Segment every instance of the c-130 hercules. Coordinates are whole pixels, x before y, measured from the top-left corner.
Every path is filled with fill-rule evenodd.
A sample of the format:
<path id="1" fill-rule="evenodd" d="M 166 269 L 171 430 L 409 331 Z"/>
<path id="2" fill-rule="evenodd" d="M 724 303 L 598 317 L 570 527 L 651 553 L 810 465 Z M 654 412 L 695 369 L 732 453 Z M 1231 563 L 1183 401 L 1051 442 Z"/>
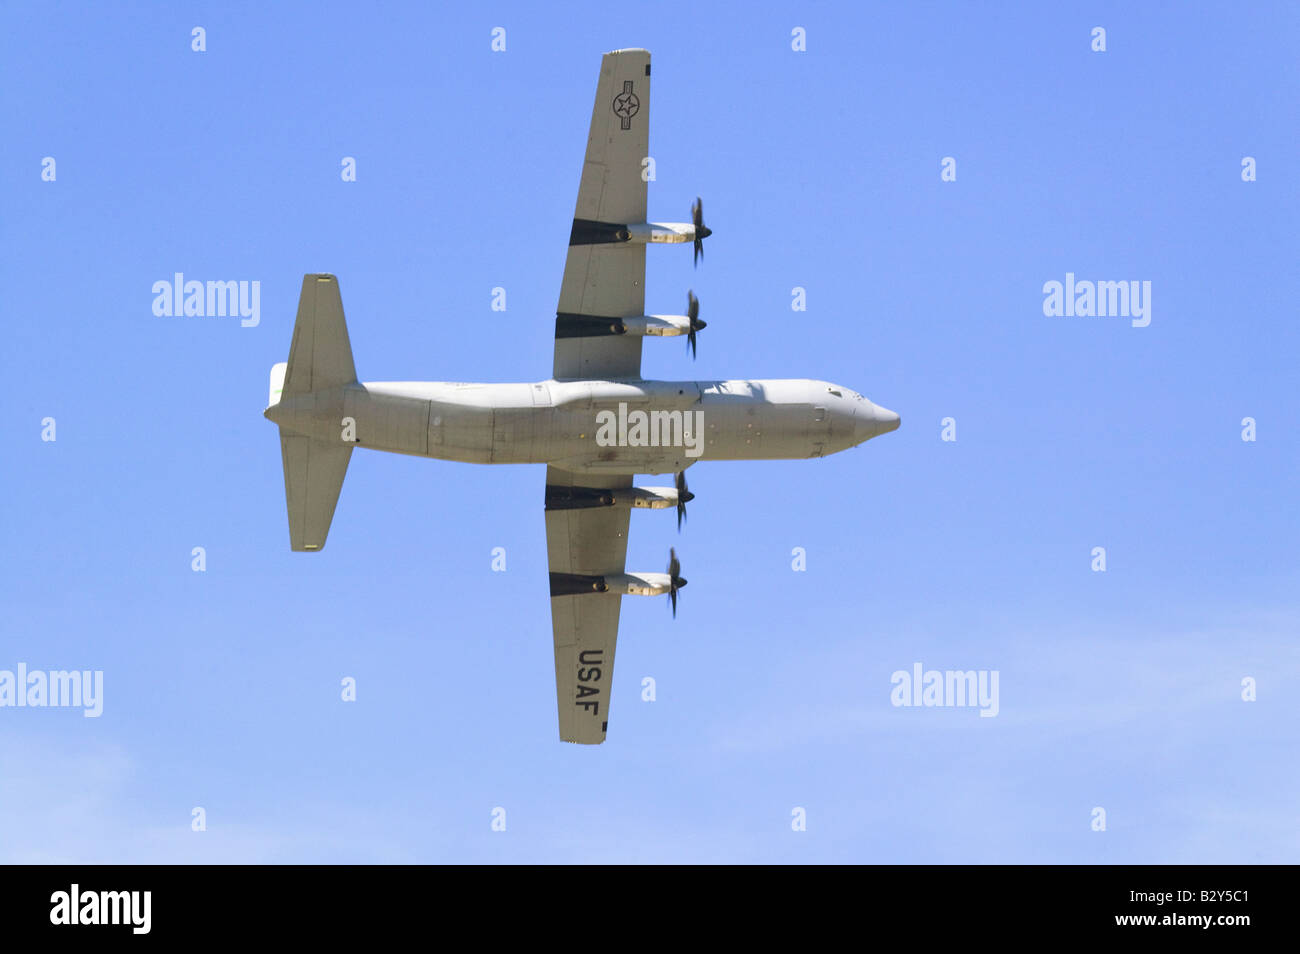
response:
<path id="1" fill-rule="evenodd" d="M 631 509 L 676 509 L 679 528 L 689 493 L 683 471 L 698 460 L 754 460 L 822 457 L 899 428 L 899 416 L 847 388 L 816 380 L 651 381 L 639 375 L 643 337 L 686 336 L 692 353 L 702 322 L 692 293 L 687 316 L 644 314 L 645 249 L 649 243 L 692 243 L 697 261 L 708 234 L 697 199 L 690 224 L 646 222 L 647 186 L 640 173 L 648 148 L 650 53 L 632 48 L 604 54 L 557 311 L 553 378 L 530 384 L 358 383 L 336 278 L 327 274 L 305 275 L 288 362 L 273 367 L 267 417 L 279 425 L 292 550 L 314 551 L 324 546 L 353 446 L 472 463 L 546 463 L 545 508 L 560 736 L 564 741 L 595 744 L 605 740 L 621 595 L 669 595 L 675 615 L 677 591 L 685 584 L 674 552 L 667 573 L 625 573 L 627 534 Z M 677 475 L 673 487 L 635 487 L 637 473 Z"/>

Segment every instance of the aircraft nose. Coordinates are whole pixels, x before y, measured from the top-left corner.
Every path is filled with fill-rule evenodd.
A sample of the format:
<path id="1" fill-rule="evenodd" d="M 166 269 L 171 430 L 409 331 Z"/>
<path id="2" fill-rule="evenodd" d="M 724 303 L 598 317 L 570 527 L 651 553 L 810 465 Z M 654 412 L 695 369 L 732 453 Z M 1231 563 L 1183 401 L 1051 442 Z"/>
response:
<path id="1" fill-rule="evenodd" d="M 899 429 L 901 422 L 900 416 L 896 412 L 869 402 L 865 402 L 869 407 L 859 407 L 856 412 L 855 425 L 855 434 L 856 442 L 860 443 L 873 437 Z"/>
<path id="2" fill-rule="evenodd" d="M 901 424 L 901 419 L 898 413 L 889 409 L 876 405 L 875 408 L 875 415 L 880 427 L 879 433 L 887 433 L 898 429 Z"/>

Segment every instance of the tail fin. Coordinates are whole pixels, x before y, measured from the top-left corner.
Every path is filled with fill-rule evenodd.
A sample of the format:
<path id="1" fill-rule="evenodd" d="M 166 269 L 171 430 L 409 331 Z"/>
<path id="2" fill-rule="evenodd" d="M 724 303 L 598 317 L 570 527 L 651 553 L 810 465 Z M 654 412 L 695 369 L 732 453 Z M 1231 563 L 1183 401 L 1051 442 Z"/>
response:
<path id="1" fill-rule="evenodd" d="M 283 390 L 284 396 L 304 394 L 354 383 L 356 378 L 351 348 L 344 317 L 338 282 L 335 276 L 327 274 L 309 274 L 304 276 L 299 305 Z"/>
<path id="2" fill-rule="evenodd" d="M 317 394 L 356 382 L 356 377 L 337 279 L 329 274 L 309 274 L 304 277 L 288 363 L 272 368 L 268 417 L 290 423 L 297 398 Z M 351 444 L 310 437 L 282 425 L 280 435 L 291 545 L 293 551 L 317 551 L 324 547 L 353 448 Z M 308 406 L 319 408 L 320 397 L 308 401 Z"/>

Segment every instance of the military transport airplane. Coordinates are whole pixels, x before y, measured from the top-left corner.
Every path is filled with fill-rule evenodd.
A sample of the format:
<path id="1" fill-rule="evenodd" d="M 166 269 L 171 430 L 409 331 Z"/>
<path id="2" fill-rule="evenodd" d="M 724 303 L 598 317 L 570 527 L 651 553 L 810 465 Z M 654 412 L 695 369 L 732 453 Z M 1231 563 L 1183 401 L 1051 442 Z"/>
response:
<path id="1" fill-rule="evenodd" d="M 358 383 L 336 277 L 328 274 L 305 275 L 288 362 L 272 369 L 270 403 L 264 414 L 279 426 L 292 550 L 313 551 L 323 548 L 354 446 L 463 462 L 546 464 L 545 509 L 560 737 L 575 743 L 601 743 L 606 735 L 621 595 L 668 595 L 676 612 L 677 591 L 686 584 L 674 551 L 667 573 L 627 573 L 624 566 L 631 509 L 676 509 L 679 530 L 689 493 L 683 472 L 696 461 L 815 458 L 846 449 L 899 427 L 899 416 L 847 388 L 817 380 L 654 381 L 641 379 L 640 366 L 643 338 L 685 336 L 693 353 L 701 322 L 693 293 L 685 316 L 644 313 L 645 248 L 652 243 L 692 243 L 697 261 L 709 231 L 697 198 L 690 223 L 648 223 L 642 161 L 648 154 L 650 53 L 633 48 L 603 55 L 557 311 L 552 378 L 534 383 Z M 676 474 L 672 487 L 634 487 L 634 474 Z"/>

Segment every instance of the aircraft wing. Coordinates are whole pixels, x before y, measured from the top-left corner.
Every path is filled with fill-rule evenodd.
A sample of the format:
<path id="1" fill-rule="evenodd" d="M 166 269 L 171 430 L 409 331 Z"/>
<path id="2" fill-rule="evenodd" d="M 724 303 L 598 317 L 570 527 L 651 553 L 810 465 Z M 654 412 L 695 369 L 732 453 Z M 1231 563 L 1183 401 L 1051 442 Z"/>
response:
<path id="1" fill-rule="evenodd" d="M 560 738 L 569 742 L 593 744 L 604 742 L 608 718 L 621 595 L 596 591 L 599 577 L 624 572 L 630 511 L 625 508 L 597 507 L 580 509 L 553 509 L 549 505 L 545 513 L 553 629 Z M 574 486 L 616 488 L 632 487 L 633 475 L 579 475 L 547 467 L 548 498 L 552 487 Z"/>
<path id="2" fill-rule="evenodd" d="M 609 333 L 609 324 L 598 319 L 644 315 L 645 244 L 613 240 L 610 227 L 646 222 L 647 190 L 642 164 L 648 153 L 648 119 L 650 100 L 650 54 L 647 50 L 633 49 L 607 53 L 603 56 L 558 306 L 553 377 L 558 378 L 639 378 L 642 337 Z"/>

